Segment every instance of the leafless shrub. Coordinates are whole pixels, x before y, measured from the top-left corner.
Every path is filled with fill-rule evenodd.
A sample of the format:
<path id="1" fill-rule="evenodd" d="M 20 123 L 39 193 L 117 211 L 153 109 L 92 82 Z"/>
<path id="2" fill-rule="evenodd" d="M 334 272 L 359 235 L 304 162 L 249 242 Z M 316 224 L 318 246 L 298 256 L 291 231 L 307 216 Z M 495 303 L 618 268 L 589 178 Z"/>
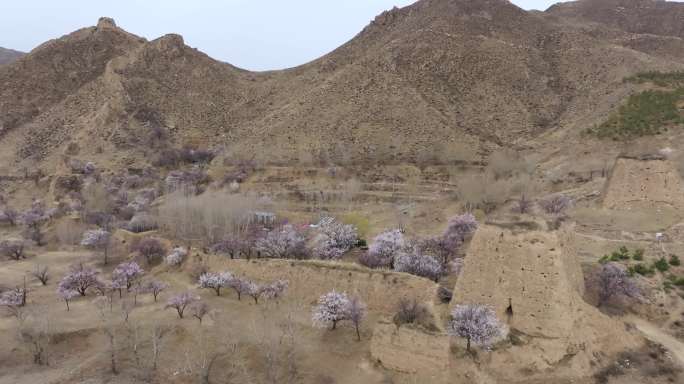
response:
<path id="1" fill-rule="evenodd" d="M 48 268 L 49 267 L 45 266 L 36 265 L 33 272 L 32 271 L 32 276 L 39 280 L 43 286 L 47 285 L 48 279 L 49 281 L 49 275 Z"/>
<path id="2" fill-rule="evenodd" d="M 440 286 L 437 293 L 439 301 L 443 303 L 450 303 L 452 299 L 453 295 L 453 291 L 445 287 L 441 286 Z"/>
<path id="3" fill-rule="evenodd" d="M 513 211 L 517 213 L 524 214 L 530 213 L 533 207 L 533 202 L 523 193 L 519 199 L 515 202 L 513 209 Z"/>
<path id="4" fill-rule="evenodd" d="M 412 324 L 421 325 L 427 328 L 434 328 L 434 324 L 432 322 L 432 316 L 426 306 L 420 303 L 415 299 L 402 298 L 397 305 L 397 311 L 394 317 L 394 323 L 398 326 L 405 324 Z"/>
<path id="5" fill-rule="evenodd" d="M 572 204 L 572 200 L 567 196 L 561 194 L 548 197 L 540 201 L 539 203 L 546 213 L 554 215 L 560 215 L 564 213 Z"/>

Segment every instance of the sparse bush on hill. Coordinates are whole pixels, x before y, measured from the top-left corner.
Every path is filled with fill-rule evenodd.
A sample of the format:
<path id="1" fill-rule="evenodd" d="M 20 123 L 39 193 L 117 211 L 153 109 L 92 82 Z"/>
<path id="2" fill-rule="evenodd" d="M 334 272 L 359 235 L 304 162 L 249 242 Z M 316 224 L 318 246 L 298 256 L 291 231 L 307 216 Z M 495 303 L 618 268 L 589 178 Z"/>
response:
<path id="1" fill-rule="evenodd" d="M 539 203 L 546 213 L 554 215 L 560 215 L 564 213 L 572 204 L 572 199 L 567 196 L 563 195 L 554 195 L 541 200 Z"/>
<path id="2" fill-rule="evenodd" d="M 628 268 L 627 272 L 629 276 L 633 276 L 634 274 L 638 274 L 644 276 L 651 276 L 655 273 L 655 269 L 651 266 L 652 267 L 649 267 L 641 263 L 638 263 Z"/>
<path id="3" fill-rule="evenodd" d="M 528 199 L 525 193 L 523 193 L 519 199 L 515 201 L 514 208 L 513 206 L 513 211 L 520 214 L 527 214 L 531 212 L 534 206 L 534 202 Z"/>
<path id="4" fill-rule="evenodd" d="M 453 291 L 443 286 L 439 286 L 437 296 L 441 303 L 447 303 L 451 302 L 453 295 Z"/>
<path id="5" fill-rule="evenodd" d="M 49 270 L 47 266 L 36 265 L 34 269 L 31 274 L 34 277 L 44 286 L 46 286 L 48 282 L 50 277 Z"/>
<path id="6" fill-rule="evenodd" d="M 665 272 L 669 270 L 670 266 L 668 262 L 665 258 L 666 257 L 661 257 L 661 258 L 657 260 L 653 263 L 653 267 L 659 271 L 661 272 Z"/>
<path id="7" fill-rule="evenodd" d="M 412 324 L 424 326 L 426 328 L 432 328 L 432 316 L 428 308 L 424 305 L 420 303 L 415 299 L 401 298 L 398 303 L 396 312 L 393 318 L 394 323 L 398 326 L 406 324 Z"/>

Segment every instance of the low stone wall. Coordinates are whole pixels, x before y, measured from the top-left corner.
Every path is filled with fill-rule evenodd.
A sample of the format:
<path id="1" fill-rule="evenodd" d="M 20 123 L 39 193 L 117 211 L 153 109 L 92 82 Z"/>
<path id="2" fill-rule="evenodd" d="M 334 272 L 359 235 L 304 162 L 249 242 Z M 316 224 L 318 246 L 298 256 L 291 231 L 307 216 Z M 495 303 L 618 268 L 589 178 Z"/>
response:
<path id="1" fill-rule="evenodd" d="M 431 304 L 435 301 L 438 285 L 429 280 L 407 274 L 373 270 L 355 264 L 332 262 L 259 259 L 251 260 L 233 260 L 218 256 L 213 255 L 204 257 L 207 266 L 213 271 L 228 271 L 257 281 L 268 282 L 280 279 L 289 280 L 288 296 L 310 305 L 323 294 L 332 290 L 358 295 L 367 305 L 369 310 L 389 315 L 395 312 L 398 301 L 404 297 Z"/>

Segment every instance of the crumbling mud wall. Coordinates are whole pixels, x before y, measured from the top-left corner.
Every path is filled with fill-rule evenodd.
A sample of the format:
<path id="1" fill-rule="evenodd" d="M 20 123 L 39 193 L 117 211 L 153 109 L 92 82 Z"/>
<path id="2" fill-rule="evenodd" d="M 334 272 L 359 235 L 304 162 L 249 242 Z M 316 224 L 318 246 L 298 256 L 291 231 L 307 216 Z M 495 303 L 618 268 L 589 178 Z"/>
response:
<path id="1" fill-rule="evenodd" d="M 584 281 L 580 264 L 573 245 L 574 227 L 567 224 L 557 231 L 530 230 L 518 229 L 515 225 L 485 224 L 478 229 L 472 240 L 466 257 L 462 274 L 456 285 L 451 305 L 474 303 L 490 305 L 519 341 L 518 345 L 492 353 L 491 361 L 497 372 L 504 372 L 500 367 L 524 367 L 531 372 L 538 372 L 556 367 L 562 361 L 566 367 L 576 363 L 580 369 L 590 370 L 594 359 L 593 352 L 608 354 L 620 351 L 633 344 L 635 339 L 625 332 L 624 325 L 603 315 L 583 300 Z"/>
<path id="2" fill-rule="evenodd" d="M 368 306 L 370 310 L 383 314 L 393 315 L 399 300 L 404 297 L 417 300 L 430 305 L 436 300 L 438 285 L 429 280 L 407 274 L 373 270 L 352 264 L 331 262 L 258 259 L 252 260 L 232 260 L 219 256 L 206 256 L 205 261 L 211 270 L 221 271 L 225 270 L 262 282 L 267 282 L 282 279 L 289 281 L 288 296 L 307 304 L 313 303 L 323 294 L 334 289 L 359 296 Z"/>
<path id="3" fill-rule="evenodd" d="M 542 337 L 559 337 L 566 333 L 573 321 L 567 314 L 582 303 L 580 294 L 584 283 L 580 266 L 577 258 L 564 252 L 567 229 L 560 237 L 558 232 L 522 231 L 490 225 L 485 225 L 479 228 L 472 241 L 466 258 L 462 275 L 455 288 L 452 304 L 465 302 L 476 303 L 484 303 L 493 306 L 500 318 L 508 320 L 509 325 L 527 334 Z"/>
<path id="4" fill-rule="evenodd" d="M 424 330 L 408 326 L 397 327 L 394 323 L 387 321 L 380 321 L 374 329 L 371 345 L 371 355 L 374 360 L 386 368 L 404 373 L 415 374 L 426 382 L 435 383 L 441 383 L 446 379 L 449 367 L 450 347 L 449 336 L 443 333 L 431 333 Z"/>
<path id="5" fill-rule="evenodd" d="M 620 158 L 616 162 L 607 186 L 603 204 L 605 208 L 619 210 L 645 209 L 663 207 L 669 207 L 677 209 L 684 209 L 684 186 L 675 165 L 666 160 L 642 160 L 630 158 Z"/>

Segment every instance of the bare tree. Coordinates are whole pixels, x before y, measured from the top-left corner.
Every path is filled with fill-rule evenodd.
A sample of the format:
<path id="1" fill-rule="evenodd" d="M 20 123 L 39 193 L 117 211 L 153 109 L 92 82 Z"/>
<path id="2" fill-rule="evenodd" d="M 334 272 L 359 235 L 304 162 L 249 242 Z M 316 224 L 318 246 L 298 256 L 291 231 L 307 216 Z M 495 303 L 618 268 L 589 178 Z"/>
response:
<path id="1" fill-rule="evenodd" d="M 359 297 L 353 295 L 349 301 L 346 310 L 346 318 L 351 321 L 355 329 L 358 341 L 362 340 L 361 339 L 360 330 L 360 326 L 362 322 L 366 315 L 366 305 L 361 301 Z"/>
<path id="2" fill-rule="evenodd" d="M 18 261 L 24 258 L 26 258 L 24 250 L 25 250 L 25 244 L 23 240 L 19 239 L 8 239 L 0 242 L 0 253 L 1 253 L 13 260 Z"/>
<path id="3" fill-rule="evenodd" d="M 108 345 L 107 347 L 109 356 L 111 373 L 117 376 L 118 372 L 117 338 L 117 329 L 113 316 L 111 316 L 111 311 L 112 301 L 111 297 L 105 296 L 99 296 L 94 302 L 98 312 L 99 318 L 102 323 L 103 327 L 102 327 L 108 340 Z"/>
<path id="4" fill-rule="evenodd" d="M 199 301 L 194 303 L 193 303 L 191 307 L 192 316 L 198 319 L 200 324 L 201 324 L 204 317 L 208 314 L 209 314 L 210 310 L 209 306 L 205 302 Z"/>
<path id="5" fill-rule="evenodd" d="M 47 306 L 33 309 L 19 318 L 18 335 L 20 341 L 29 351 L 33 359 L 33 363 L 37 365 L 49 365 L 49 347 L 51 343 L 52 335 L 51 324 Z"/>

